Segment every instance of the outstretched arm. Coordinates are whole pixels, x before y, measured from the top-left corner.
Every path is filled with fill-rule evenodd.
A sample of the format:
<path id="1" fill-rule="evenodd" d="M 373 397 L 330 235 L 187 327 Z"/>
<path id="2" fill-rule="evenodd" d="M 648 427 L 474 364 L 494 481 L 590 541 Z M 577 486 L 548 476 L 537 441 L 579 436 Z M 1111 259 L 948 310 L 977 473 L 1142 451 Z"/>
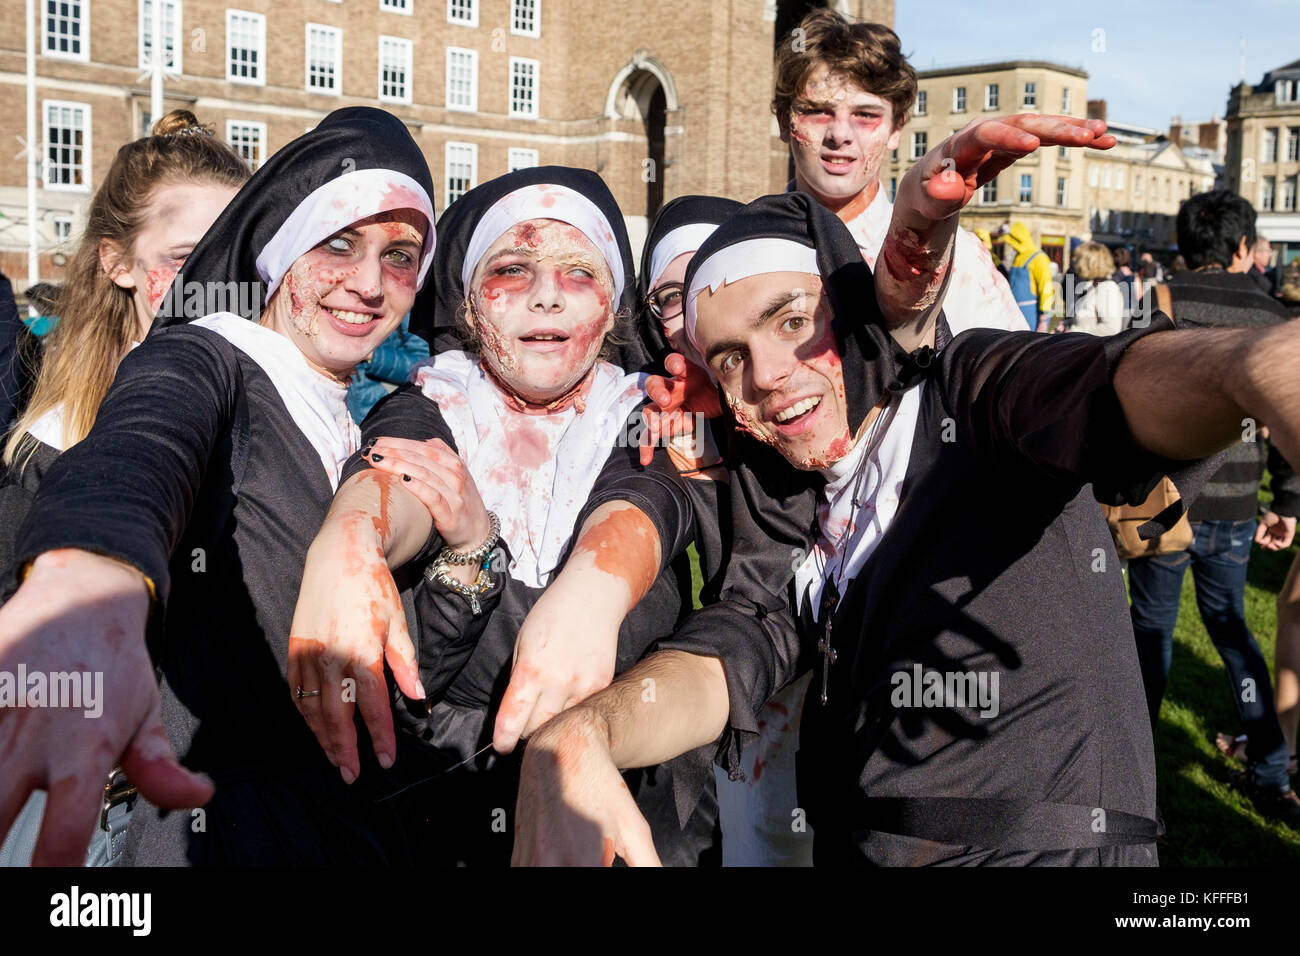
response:
<path id="1" fill-rule="evenodd" d="M 891 225 L 879 257 L 875 277 L 878 303 L 894 335 L 908 350 L 932 342 L 933 326 L 946 290 L 958 221 L 958 214 L 980 188 L 1008 166 L 1042 146 L 1110 148 L 1115 142 L 1102 121 L 1027 114 L 976 120 L 932 150 L 908 171 L 899 186 Z"/>
<path id="2" fill-rule="evenodd" d="M 607 688 L 550 721 L 534 735 L 524 755 L 517 804 L 517 829 L 512 863 L 516 865 L 610 865 L 616 854 L 632 865 L 657 865 L 659 861 L 646 823 L 622 779 L 618 769 L 653 765 L 715 740 L 726 726 L 729 708 L 727 685 L 720 659 L 671 650 L 656 653 L 622 675 Z"/>

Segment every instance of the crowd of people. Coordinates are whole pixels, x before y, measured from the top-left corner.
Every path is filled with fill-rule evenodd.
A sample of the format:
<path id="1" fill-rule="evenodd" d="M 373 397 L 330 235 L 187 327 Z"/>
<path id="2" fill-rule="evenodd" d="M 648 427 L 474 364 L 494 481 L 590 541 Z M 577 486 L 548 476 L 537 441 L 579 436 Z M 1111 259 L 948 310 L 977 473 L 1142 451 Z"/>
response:
<path id="1" fill-rule="evenodd" d="M 341 108 L 252 172 L 191 113 L 177 110 L 119 152 L 92 201 L 78 252 L 39 329 L 3 314 L 7 429 L 0 512 L 0 862 L 108 865 L 591 864 L 1155 865 L 1161 833 L 1153 743 L 1185 568 L 1193 568 L 1200 612 L 1230 676 L 1242 726 L 1217 742 L 1244 765 L 1238 783 L 1266 813 L 1295 821 L 1300 803 L 1289 783 L 1300 697 L 1300 582 L 1295 567 L 1279 599 L 1278 692 L 1242 611 L 1250 547 L 1291 548 L 1300 487 L 1285 460 L 1300 457 L 1300 327 L 1259 283 L 1253 209 L 1227 192 L 1192 197 L 1178 215 L 1184 271 L 1171 275 L 1094 242 L 1074 249 L 1069 300 L 1023 222 L 981 237 L 959 227 L 960 209 L 1003 168 L 1042 147 L 1111 148 L 1104 122 L 1028 114 L 977 119 L 913 164 L 891 203 L 879 178 L 915 103 L 917 80 L 892 30 L 818 9 L 777 50 L 773 109 L 796 172 L 786 192 L 744 204 L 712 195 L 675 198 L 654 219 L 638 264 L 616 200 L 596 172 L 555 166 L 519 170 L 474 187 L 437 217 L 429 166 L 401 120 L 377 108 Z M 1257 492 L 1267 465 L 1275 498 L 1258 518 Z"/>

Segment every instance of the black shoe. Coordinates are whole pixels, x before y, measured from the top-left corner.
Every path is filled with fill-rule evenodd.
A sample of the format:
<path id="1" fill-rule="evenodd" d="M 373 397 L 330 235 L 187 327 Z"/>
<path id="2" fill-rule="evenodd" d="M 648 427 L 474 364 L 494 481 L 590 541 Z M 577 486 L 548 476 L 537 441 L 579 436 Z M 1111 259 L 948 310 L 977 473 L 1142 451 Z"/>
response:
<path id="1" fill-rule="evenodd" d="M 1300 796 L 1289 787 L 1265 786 L 1259 784 L 1255 781 L 1253 769 L 1231 771 L 1230 776 L 1231 784 L 1248 796 L 1257 809 L 1265 816 L 1292 824 L 1300 824 Z"/>

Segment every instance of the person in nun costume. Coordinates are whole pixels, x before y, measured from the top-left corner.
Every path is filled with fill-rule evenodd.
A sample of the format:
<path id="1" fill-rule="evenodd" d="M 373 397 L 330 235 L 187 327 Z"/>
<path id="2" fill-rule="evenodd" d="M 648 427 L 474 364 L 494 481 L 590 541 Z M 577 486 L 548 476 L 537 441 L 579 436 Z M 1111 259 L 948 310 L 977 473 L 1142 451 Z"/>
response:
<path id="1" fill-rule="evenodd" d="M 345 481 L 310 556 L 293 632 L 305 640 L 296 680 L 306 687 L 331 686 L 350 676 L 358 680 L 358 702 L 378 752 L 392 753 L 394 728 L 379 686 L 369 698 L 363 676 L 381 663 L 419 659 L 399 686 L 420 683 L 420 697 L 397 702 L 397 721 L 426 741 L 436 758 L 407 771 L 412 787 L 402 798 L 429 823 L 422 859 L 478 865 L 503 864 L 510 858 L 512 827 L 493 811 L 514 806 L 518 740 L 555 713 L 598 689 L 637 660 L 652 641 L 671 634 L 687 605 L 671 565 L 692 538 L 691 505 L 662 449 L 647 469 L 639 465 L 638 433 L 645 375 L 626 371 L 649 363 L 649 350 L 638 334 L 609 349 L 618 321 L 632 318 L 636 288 L 628 239 L 614 198 L 595 172 L 543 166 L 512 173 L 470 191 L 443 214 L 435 263 L 436 306 L 432 315 L 417 308 L 410 326 L 439 342 L 439 331 L 457 323 L 472 349 L 444 349 L 416 369 L 412 382 L 378 403 L 362 427 L 367 453 Z M 711 841 L 715 812 L 708 801 L 677 805 L 691 787 L 675 787 L 671 768 L 657 768 L 653 783 L 630 780 L 670 858 L 693 864 Z M 325 695 L 316 734 L 346 777 L 355 771 L 356 732 L 349 714 Z M 447 640 L 428 601 L 451 591 L 475 605 L 487 625 L 455 642 Z M 392 649 L 413 644 L 405 632 L 388 568 L 402 569 L 415 580 L 416 654 Z M 471 547 L 452 547 L 440 530 L 457 514 Z M 477 582 L 480 566 L 506 570 L 500 589 Z M 470 477 L 460 485 L 445 479 L 445 467 L 463 460 Z M 338 553 L 363 573 L 339 577 Z M 448 828 L 448 818 L 472 823 Z"/>
<path id="2" fill-rule="evenodd" d="M 937 148 L 905 176 L 876 286 L 844 224 L 805 195 L 765 196 L 718 228 L 688 269 L 686 331 L 749 437 L 732 475 L 734 542 L 720 603 L 699 611 L 632 671 L 534 733 L 521 770 L 516 858 L 527 863 L 592 862 L 606 843 L 632 862 L 654 862 L 639 833 L 634 805 L 610 785 L 612 771 L 720 739 L 717 759 L 734 775 L 762 773 L 737 759 L 773 691 L 807 669 L 815 672 L 800 730 L 798 805 L 790 816 L 813 829 L 817 864 L 973 864 L 1155 865 L 1158 823 L 1152 745 L 1119 564 L 1094 500 L 1139 502 L 1165 473 L 1187 494 L 1213 469 L 1213 451 L 1239 438 L 1242 416 L 1269 422 L 1285 454 L 1300 449 L 1300 385 L 1275 370 L 1300 358 L 1300 330 L 1175 331 L 1166 316 L 1112 338 L 970 330 L 943 346 L 942 294 L 958 211 L 997 171 L 1040 145 L 1113 145 L 1097 121 L 1025 116 L 975 122 Z M 642 707 L 635 690 L 647 676 L 655 679 L 657 705 Z M 1182 504 L 1150 523 L 1148 534 L 1176 521 Z"/>
<path id="3" fill-rule="evenodd" d="M 19 558 L 31 570 L 0 620 L 0 647 L 31 657 L 30 642 L 45 640 L 66 657 L 107 673 L 99 759 L 123 757 L 124 768 L 146 798 L 135 808 L 123 855 L 127 865 L 309 865 L 412 862 L 397 808 L 377 800 L 382 774 L 371 793 L 347 787 L 324 758 L 297 708 L 305 701 L 285 682 L 291 619 L 304 560 L 359 436 L 345 405 L 350 372 L 407 314 L 428 272 L 434 250 L 433 187 L 425 160 L 403 123 L 380 109 L 353 107 L 333 112 L 315 129 L 281 148 L 245 185 L 196 247 L 145 342 L 125 358 L 90 434 L 51 465 L 19 538 Z M 0 822 L 14 790 L 53 782 L 48 812 L 66 831 L 48 835 L 63 853 L 80 836 L 82 804 L 99 798 L 104 771 L 43 779 L 7 755 Z M 167 744 L 216 785 L 211 801 L 193 815 L 161 809 L 202 803 L 208 786 L 176 767 Z M 218 294 L 244 313 L 209 309 Z M 154 666 L 162 676 L 161 728 Z"/>

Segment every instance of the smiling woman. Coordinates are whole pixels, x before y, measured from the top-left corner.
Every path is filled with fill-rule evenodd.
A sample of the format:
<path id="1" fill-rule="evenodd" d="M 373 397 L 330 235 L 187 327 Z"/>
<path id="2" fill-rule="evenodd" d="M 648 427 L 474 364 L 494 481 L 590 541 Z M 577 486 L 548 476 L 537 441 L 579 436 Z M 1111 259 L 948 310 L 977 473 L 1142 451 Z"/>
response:
<path id="1" fill-rule="evenodd" d="M 553 715 L 597 690 L 671 629 L 691 603 L 670 564 L 686 547 L 692 528 L 691 507 L 662 449 L 643 470 L 635 437 L 645 396 L 636 365 L 615 365 L 648 345 L 609 342 L 618 319 L 636 301 L 630 249 L 620 214 L 607 187 L 593 172 L 545 166 L 509 175 L 470 192 L 444 214 L 435 268 L 439 301 L 435 314 L 413 312 L 411 326 L 427 332 L 457 322 L 469 348 L 442 350 L 417 369 L 412 382 L 378 404 L 362 427 L 372 471 L 353 463 L 309 556 L 294 626 L 290 671 L 305 688 L 334 687 L 341 678 L 357 680 L 357 703 L 382 762 L 395 755 L 393 720 L 384 686 L 365 677 L 389 665 L 406 698 L 397 702 L 395 719 L 429 744 L 424 760 L 404 763 L 413 811 L 431 823 L 422 857 L 441 862 L 506 863 L 512 844 L 488 827 L 445 828 L 446 818 L 490 820 L 495 808 L 514 807 L 515 745 Z M 695 803 L 709 773 L 679 791 L 674 770 L 662 769 L 638 790 L 667 860 L 692 863 L 711 835 L 714 807 Z M 363 770 L 349 709 L 325 693 L 303 708 L 322 745 L 350 782 Z M 411 644 L 390 570 L 406 567 L 419 626 Z"/>
<path id="2" fill-rule="evenodd" d="M 18 542 L 17 559 L 31 573 L 0 613 L 0 655 L 25 643 L 104 672 L 108 703 L 99 734 L 26 728 L 3 786 L 53 786 L 39 858 L 54 859 L 89 832 L 88 817 L 104 785 L 95 762 L 123 755 L 122 764 L 148 804 L 136 805 L 123 855 L 127 864 L 300 864 L 409 862 L 408 845 L 395 810 L 345 786 L 311 739 L 285 680 L 292 614 L 305 555 L 359 435 L 345 404 L 349 373 L 411 310 L 434 250 L 432 184 L 423 156 L 400 120 L 379 110 L 352 107 L 332 114 L 310 133 L 281 148 L 235 197 L 185 262 L 186 292 L 234 285 L 261 290 L 247 316 L 225 311 L 186 322 L 176 296 L 168 297 L 146 342 L 125 359 L 90 434 L 49 469 Z M 212 788 L 175 768 L 168 738 L 180 748 L 185 766 L 208 774 L 218 786 L 200 818 L 159 808 L 202 803 Z M 28 768 L 52 766 L 41 750 L 58 747 L 58 772 Z M 164 675 L 161 704 L 153 682 L 154 666 Z M 151 598 L 155 605 L 148 645 L 144 631 Z"/>

